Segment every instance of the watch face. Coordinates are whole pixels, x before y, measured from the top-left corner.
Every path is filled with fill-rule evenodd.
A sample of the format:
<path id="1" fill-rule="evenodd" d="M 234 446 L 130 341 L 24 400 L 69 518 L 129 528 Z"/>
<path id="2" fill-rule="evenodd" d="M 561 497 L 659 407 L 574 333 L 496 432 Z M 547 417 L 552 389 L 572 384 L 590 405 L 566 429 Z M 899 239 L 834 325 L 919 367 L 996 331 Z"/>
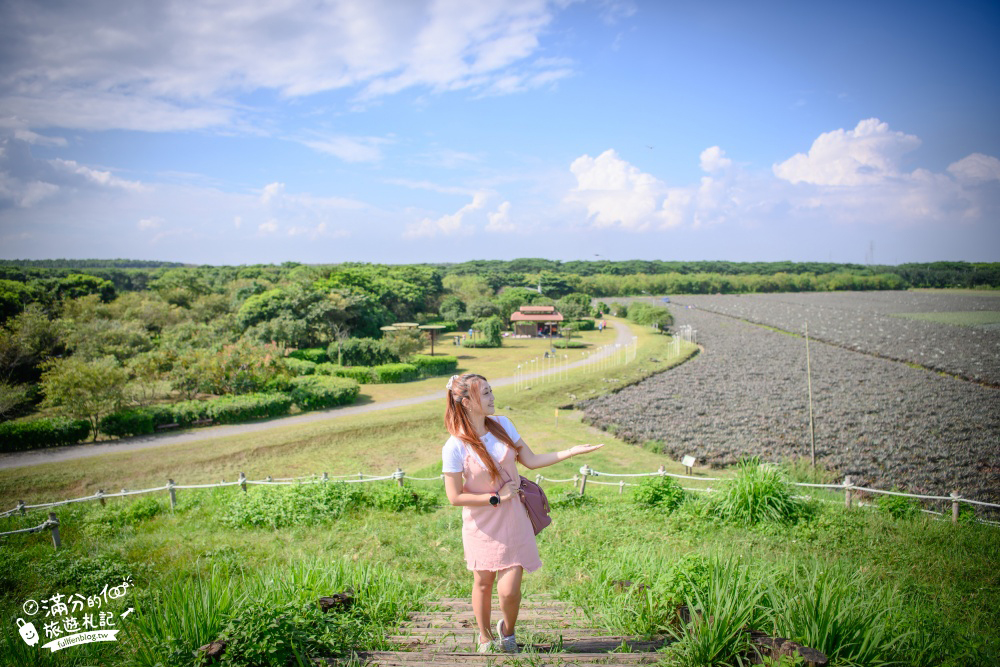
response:
<path id="1" fill-rule="evenodd" d="M 495 495 L 494 495 L 490 497 L 490 504 L 494 506 L 498 505 L 499 503 L 499 497 Z"/>

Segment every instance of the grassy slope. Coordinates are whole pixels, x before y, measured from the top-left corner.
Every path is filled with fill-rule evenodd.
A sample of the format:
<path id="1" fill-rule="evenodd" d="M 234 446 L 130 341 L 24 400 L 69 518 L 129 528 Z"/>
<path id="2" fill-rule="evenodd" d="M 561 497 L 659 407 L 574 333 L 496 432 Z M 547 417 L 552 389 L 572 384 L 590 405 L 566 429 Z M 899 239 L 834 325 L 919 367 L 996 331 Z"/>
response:
<path id="1" fill-rule="evenodd" d="M 953 527 L 945 523 L 897 522 L 858 510 L 846 515 L 838 506 L 825 506 L 816 521 L 804 526 L 744 530 L 681 516 L 637 511 L 612 487 L 589 485 L 587 494 L 597 500 L 584 508 L 555 510 L 555 523 L 539 539 L 544 569 L 526 577 L 525 591 L 557 591 L 589 604 L 597 614 L 617 603 L 594 583 L 612 575 L 647 580 L 684 554 L 724 554 L 781 570 L 797 563 L 838 560 L 906 593 L 906 623 L 916 629 L 954 635 L 967 646 L 974 636 L 995 638 L 1000 632 L 1000 531 L 985 527 Z M 38 566 L 37 574 L 25 574 L 27 567 L 3 568 L 6 617 L 26 597 L 47 590 L 46 573 L 59 568 L 59 559 L 89 563 L 122 561 L 136 573 L 137 588 L 153 589 L 171 575 L 208 571 L 215 562 L 237 562 L 252 569 L 269 564 L 299 564 L 318 558 L 384 563 L 425 593 L 427 600 L 442 594 L 466 594 L 470 581 L 462 561 L 460 510 L 448 506 L 423 516 L 364 510 L 326 525 L 266 530 L 234 530 L 219 525 L 215 519 L 238 488 L 178 491 L 179 510 L 172 516 L 166 508 L 166 493 L 156 494 L 165 510 L 153 519 L 110 529 L 92 522 L 102 509 L 93 503 L 58 508 L 65 548 L 55 557 L 47 533 L 8 538 L 0 557 L 15 555 L 18 564 Z M 3 505 L 13 499 L 46 500 L 104 489 L 156 487 L 172 476 L 178 484 L 233 479 L 241 469 L 251 478 L 292 476 L 322 471 L 384 473 L 400 466 L 413 476 L 437 475 L 444 436 L 440 405 L 431 404 L 284 428 L 214 441 L 0 472 Z M 540 384 L 523 393 L 508 387 L 497 390 L 498 412 L 510 415 L 536 451 L 557 450 L 578 442 L 605 442 L 608 446 L 585 460 L 592 468 L 607 471 L 653 470 L 662 463 L 671 471 L 682 472 L 681 465 L 581 424 L 578 414 L 562 412 L 556 429 L 553 408 L 609 386 L 617 386 L 663 367 L 665 339 L 633 326 L 642 346 L 635 366 L 601 374 L 578 372 L 566 381 Z M 570 477 L 584 461 L 579 459 L 543 470 L 547 477 Z M 35 512 L 24 521 L 13 520 L 10 529 L 37 522 L 41 515 Z M 982 648 L 986 661 L 997 655 L 996 639 Z M 550 500 L 560 497 L 562 486 L 548 486 Z M 425 488 L 440 488 L 437 482 L 411 482 Z M 267 493 L 268 487 L 250 486 L 250 494 Z"/>

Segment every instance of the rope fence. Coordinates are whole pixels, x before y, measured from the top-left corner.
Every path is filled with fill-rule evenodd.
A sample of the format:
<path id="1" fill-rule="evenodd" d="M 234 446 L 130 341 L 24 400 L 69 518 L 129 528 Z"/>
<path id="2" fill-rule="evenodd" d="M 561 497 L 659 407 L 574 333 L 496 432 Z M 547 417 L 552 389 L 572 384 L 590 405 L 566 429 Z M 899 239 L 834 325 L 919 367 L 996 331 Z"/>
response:
<path id="1" fill-rule="evenodd" d="M 248 485 L 283 485 L 321 483 L 336 480 L 346 483 L 363 483 L 395 480 L 401 488 L 406 478 L 415 481 L 443 481 L 443 474 L 432 477 L 407 477 L 402 469 L 398 468 L 388 475 L 374 475 L 361 473 L 330 476 L 326 471 L 320 476 L 314 474 L 296 477 L 275 478 L 268 476 L 261 480 L 248 480 L 242 471 L 234 482 L 221 481 L 216 484 L 198 484 L 178 485 L 170 478 L 165 486 L 134 490 L 122 489 L 116 493 L 108 493 L 101 489 L 89 496 L 47 503 L 27 504 L 19 500 L 16 507 L 0 513 L 0 519 L 20 514 L 24 516 L 28 510 L 52 507 L 73 503 L 98 500 L 103 506 L 109 498 L 165 491 L 169 493 L 171 510 L 176 509 L 176 489 L 195 489 L 240 486 L 245 493 Z M 958 523 L 960 503 L 999 509 L 999 504 L 964 498 L 957 493 L 946 496 L 906 493 L 853 485 L 848 475 L 841 484 L 824 484 L 797 482 L 787 482 L 793 486 L 844 491 L 844 507 L 850 509 L 853 500 L 852 493 L 879 494 L 952 503 L 951 521 Z M 539 484 L 543 481 L 555 484 L 572 483 L 584 496 L 589 479 L 593 477 L 626 478 L 651 477 L 669 477 L 688 480 L 725 482 L 726 478 L 693 476 L 666 472 L 664 465 L 654 472 L 625 473 L 611 473 L 595 470 L 585 464 L 573 478 L 556 479 L 537 474 L 534 480 Z M 17 534 L 52 530 L 54 547 L 59 548 L 58 518 L 50 511 L 49 519 L 37 526 L 0 533 L 0 537 Z M 618 486 L 620 495 L 626 486 L 634 487 L 639 485 L 620 479 L 616 482 L 592 480 L 588 483 L 609 486 Z M 796 498 L 839 504 L 839 501 L 796 494 Z M 684 491 L 713 493 L 713 488 L 681 487 Z M 1000 522 L 976 517 L 977 522 L 1000 527 Z M 945 518 L 946 513 L 922 508 L 921 512 Z M 858 506 L 871 507 L 869 503 L 863 503 L 860 496 L 855 500 Z"/>

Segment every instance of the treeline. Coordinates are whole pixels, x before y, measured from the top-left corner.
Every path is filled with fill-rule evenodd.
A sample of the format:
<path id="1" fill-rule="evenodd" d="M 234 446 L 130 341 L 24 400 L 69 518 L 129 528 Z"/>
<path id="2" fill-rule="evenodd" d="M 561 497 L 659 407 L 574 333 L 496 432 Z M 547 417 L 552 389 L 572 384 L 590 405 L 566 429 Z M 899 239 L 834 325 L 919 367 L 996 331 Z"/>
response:
<path id="1" fill-rule="evenodd" d="M 151 260 L 119 259 L 78 259 L 6 260 L 0 259 L 0 266 L 10 266 L 48 268 L 68 268 L 72 269 L 87 268 L 144 268 L 175 267 L 186 266 L 182 263 Z"/>

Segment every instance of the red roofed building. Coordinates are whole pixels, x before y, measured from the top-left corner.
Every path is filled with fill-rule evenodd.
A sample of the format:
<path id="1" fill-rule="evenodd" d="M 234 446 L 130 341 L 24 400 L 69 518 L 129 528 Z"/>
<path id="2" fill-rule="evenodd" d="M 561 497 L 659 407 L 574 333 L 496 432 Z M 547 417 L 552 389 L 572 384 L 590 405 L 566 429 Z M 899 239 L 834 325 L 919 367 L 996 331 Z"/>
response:
<path id="1" fill-rule="evenodd" d="M 512 314 L 510 320 L 515 335 L 522 336 L 555 335 L 558 331 L 558 323 L 563 321 L 564 317 L 552 306 L 529 306 L 520 306 L 519 311 Z"/>

